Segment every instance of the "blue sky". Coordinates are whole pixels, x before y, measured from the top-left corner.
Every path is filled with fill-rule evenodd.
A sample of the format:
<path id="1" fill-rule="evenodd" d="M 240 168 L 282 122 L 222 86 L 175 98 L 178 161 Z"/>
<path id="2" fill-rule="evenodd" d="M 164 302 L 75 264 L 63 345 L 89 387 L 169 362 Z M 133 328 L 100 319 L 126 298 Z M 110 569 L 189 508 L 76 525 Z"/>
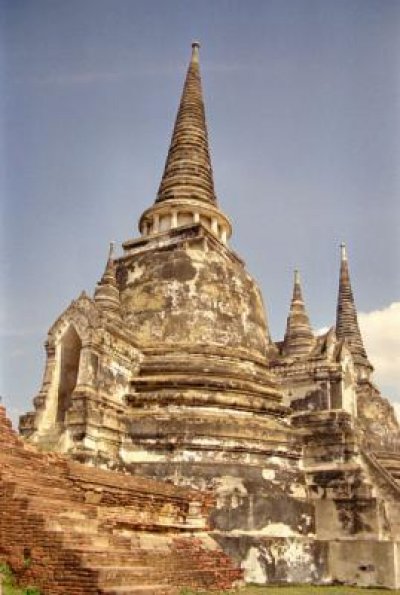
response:
<path id="1" fill-rule="evenodd" d="M 389 0 L 204 0 L 200 1 L 78 0 L 2 0 L 1 5 L 2 48 L 0 121 L 3 132 L 1 150 L 2 246 L 1 394 L 12 411 L 26 411 L 39 387 L 44 359 L 43 345 L 49 325 L 83 289 L 91 293 L 102 272 L 110 240 L 123 241 L 137 234 L 137 217 L 155 200 L 193 39 L 201 40 L 201 63 L 216 188 L 221 207 L 233 221 L 233 244 L 262 288 L 273 337 L 277 340 L 283 335 L 291 290 L 293 268 L 300 267 L 309 314 L 315 329 L 333 324 L 335 316 L 340 241 L 348 245 L 354 293 L 359 310 L 366 314 L 379 311 L 399 312 L 388 307 L 400 299 L 400 200 L 399 146 L 400 142 L 400 2 Z M 382 376 L 384 387 L 400 402 L 400 381 Z M 400 320 L 389 316 L 389 328 L 399 328 Z M 393 357 L 393 343 L 386 357 Z"/>

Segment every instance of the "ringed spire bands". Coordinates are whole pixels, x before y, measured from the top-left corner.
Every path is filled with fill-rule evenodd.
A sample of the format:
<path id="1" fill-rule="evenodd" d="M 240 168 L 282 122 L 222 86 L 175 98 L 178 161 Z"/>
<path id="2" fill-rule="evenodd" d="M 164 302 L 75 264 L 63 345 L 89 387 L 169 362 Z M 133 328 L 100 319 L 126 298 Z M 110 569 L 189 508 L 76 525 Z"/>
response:
<path id="1" fill-rule="evenodd" d="M 295 269 L 294 274 L 293 296 L 291 302 L 289 314 L 287 320 L 287 325 L 283 345 L 283 354 L 291 356 L 303 356 L 309 353 L 315 343 L 313 332 L 310 323 L 303 298 L 299 271 Z"/>
<path id="2" fill-rule="evenodd" d="M 100 305 L 103 310 L 107 310 L 110 313 L 119 314 L 120 306 L 120 295 L 116 280 L 116 268 L 114 260 L 114 242 L 110 243 L 108 258 L 102 278 L 97 284 L 94 294 L 94 299 L 96 303 Z"/>
<path id="3" fill-rule="evenodd" d="M 212 169 L 208 144 L 208 137 L 202 91 L 199 60 L 199 43 L 195 41 L 192 45 L 192 55 L 188 69 L 164 170 L 157 197 L 156 202 L 185 198 L 216 203 Z"/>
<path id="4" fill-rule="evenodd" d="M 193 223 L 201 223 L 224 243 L 231 236 L 231 225 L 228 218 L 219 210 L 214 187 L 213 175 L 208 142 L 208 137 L 200 73 L 199 54 L 200 43 L 193 41 L 191 57 L 185 81 L 162 178 L 154 205 L 143 214 L 139 222 L 140 232 L 144 235 L 166 231 L 172 228 Z"/>
<path id="5" fill-rule="evenodd" d="M 359 326 L 356 306 L 351 285 L 347 254 L 345 244 L 341 243 L 341 259 L 338 296 L 336 323 L 336 334 L 339 339 L 345 339 L 354 358 L 357 367 L 371 371 L 372 367 L 368 359 L 364 346 Z"/>

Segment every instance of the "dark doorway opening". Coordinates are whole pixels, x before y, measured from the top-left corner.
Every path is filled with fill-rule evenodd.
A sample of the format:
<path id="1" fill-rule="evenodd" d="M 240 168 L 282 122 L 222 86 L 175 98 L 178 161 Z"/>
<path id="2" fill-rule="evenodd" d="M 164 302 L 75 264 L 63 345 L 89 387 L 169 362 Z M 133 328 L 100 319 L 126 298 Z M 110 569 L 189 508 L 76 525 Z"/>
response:
<path id="1" fill-rule="evenodd" d="M 77 382 L 79 367 L 80 353 L 82 346 L 81 341 L 74 327 L 70 325 L 61 340 L 60 370 L 58 396 L 57 418 L 57 422 L 63 422 L 67 411 L 71 404 L 71 398 Z"/>

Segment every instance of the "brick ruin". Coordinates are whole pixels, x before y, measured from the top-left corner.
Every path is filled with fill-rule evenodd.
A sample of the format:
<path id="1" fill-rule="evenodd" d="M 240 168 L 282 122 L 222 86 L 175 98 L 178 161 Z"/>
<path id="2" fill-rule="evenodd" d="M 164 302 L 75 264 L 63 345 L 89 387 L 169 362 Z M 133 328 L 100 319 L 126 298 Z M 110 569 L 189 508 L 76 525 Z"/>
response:
<path id="1" fill-rule="evenodd" d="M 224 589 L 241 580 L 242 573 L 207 534 L 207 512 L 213 502 L 210 496 L 165 483 L 82 465 L 61 454 L 38 452 L 36 448 L 27 444 L 14 433 L 2 407 L 0 408 L 0 560 L 8 563 L 23 584 L 36 584 L 45 594 L 76 595 L 99 594 L 116 595 L 120 593 L 174 595 L 184 586 L 202 589 Z"/>
<path id="2" fill-rule="evenodd" d="M 373 369 L 362 342 L 351 284 L 346 249 L 342 245 L 336 324 L 322 336 L 315 336 L 308 317 L 297 271 L 284 340 L 276 343 L 271 340 L 261 292 L 239 256 L 228 245 L 233 226 L 219 207 L 215 195 L 200 77 L 199 46 L 195 42 L 156 202 L 139 217 L 140 238 L 125 241 L 119 257 L 112 246 L 103 275 L 92 296 L 82 293 L 50 328 L 46 344 L 47 358 L 42 388 L 34 400 L 34 410 L 20 418 L 21 436 L 39 448 L 60 453 L 91 468 L 110 470 L 104 480 L 113 482 L 111 471 L 129 473 L 135 481 L 145 477 L 184 489 L 212 493 L 215 501 L 209 512 L 209 536 L 244 572 L 245 581 L 262 583 L 323 582 L 400 587 L 400 428 L 392 408 L 372 382 Z"/>

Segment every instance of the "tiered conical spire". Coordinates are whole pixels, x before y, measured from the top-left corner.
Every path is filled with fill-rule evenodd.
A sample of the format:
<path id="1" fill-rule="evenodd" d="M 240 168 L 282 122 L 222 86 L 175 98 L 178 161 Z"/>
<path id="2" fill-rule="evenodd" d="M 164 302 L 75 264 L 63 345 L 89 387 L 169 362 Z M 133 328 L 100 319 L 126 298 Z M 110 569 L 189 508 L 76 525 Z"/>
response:
<path id="1" fill-rule="evenodd" d="M 200 73 L 199 58 L 199 43 L 195 41 L 192 45 L 192 52 L 163 174 L 155 203 L 143 213 L 139 221 L 139 230 L 143 236 L 165 233 L 176 227 L 201 224 L 225 245 L 231 235 L 232 229 L 230 221 L 218 207 L 214 188 L 213 175 L 210 156 Z"/>
<path id="2" fill-rule="evenodd" d="M 346 339 L 348 345 L 351 352 L 355 359 L 355 364 L 360 364 L 372 368 L 368 360 L 366 352 L 364 347 L 358 322 L 357 313 L 350 280 L 348 261 L 345 244 L 341 244 L 341 260 L 339 286 L 337 309 L 336 326 L 336 334 L 339 339 Z"/>
<path id="3" fill-rule="evenodd" d="M 156 202 L 174 199 L 192 199 L 209 202 L 216 203 L 211 162 L 209 153 L 208 140 L 199 64 L 199 43 L 195 41 L 192 45 L 192 54 L 185 82 L 163 175 L 159 189 Z"/>
<path id="4" fill-rule="evenodd" d="M 293 294 L 289 314 L 287 320 L 287 325 L 283 345 L 283 351 L 284 355 L 296 356 L 300 356 L 308 354 L 313 346 L 315 341 L 314 337 L 303 299 L 299 272 L 295 269 L 294 276 L 294 281 Z"/>
<path id="5" fill-rule="evenodd" d="M 104 273 L 97 285 L 94 294 L 94 299 L 103 309 L 108 311 L 111 313 L 118 313 L 120 306 L 120 302 L 119 291 L 116 280 L 116 274 L 115 265 L 113 257 L 114 249 L 114 243 L 110 243 L 110 246 L 108 258 Z"/>

